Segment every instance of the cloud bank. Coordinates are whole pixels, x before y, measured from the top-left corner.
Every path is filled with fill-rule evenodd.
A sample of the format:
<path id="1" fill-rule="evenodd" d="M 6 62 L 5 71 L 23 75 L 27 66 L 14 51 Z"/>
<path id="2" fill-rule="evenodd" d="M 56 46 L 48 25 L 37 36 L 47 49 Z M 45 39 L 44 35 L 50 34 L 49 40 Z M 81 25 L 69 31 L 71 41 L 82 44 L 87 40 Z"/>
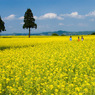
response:
<path id="1" fill-rule="evenodd" d="M 56 15 L 58 14 L 52 13 L 47 13 L 39 17 L 34 17 L 39 20 L 48 19 L 53 19 L 64 20 L 64 18 L 61 18 L 63 17 Z"/>
<path id="2" fill-rule="evenodd" d="M 83 15 L 79 15 L 79 13 L 77 12 L 73 12 L 69 14 L 63 14 L 60 16 L 67 17 L 75 18 L 79 19 L 83 19 L 85 17 Z"/>
<path id="3" fill-rule="evenodd" d="M 53 19 L 62 20 L 64 20 L 64 18 L 69 17 L 70 18 L 83 19 L 87 17 L 95 17 L 95 11 L 91 11 L 93 12 L 89 12 L 88 14 L 81 15 L 77 12 L 73 12 L 68 14 L 69 13 L 65 14 L 58 15 L 55 13 L 47 13 L 43 15 L 38 17 L 39 16 L 34 16 L 35 19 L 38 20 Z M 10 15 L 9 16 L 4 18 L 4 20 L 15 20 L 13 19 L 23 20 L 24 18 L 24 16 L 22 16 L 18 18 L 16 18 L 16 15 L 12 14 Z"/>
<path id="4" fill-rule="evenodd" d="M 84 16 L 95 17 L 95 11 L 91 11 L 93 12 L 90 12 Z"/>
<path id="5" fill-rule="evenodd" d="M 24 19 L 24 16 L 22 16 L 17 19 L 22 20 Z"/>
<path id="6" fill-rule="evenodd" d="M 4 18 L 4 20 L 11 20 L 15 19 L 15 15 L 13 14 L 9 15 L 9 16 Z"/>
<path id="7" fill-rule="evenodd" d="M 35 19 L 40 20 L 49 19 L 53 19 L 64 20 L 64 18 L 60 16 L 56 15 L 58 14 L 52 13 L 47 13 L 43 15 L 38 17 L 36 16 L 34 16 Z M 17 19 L 22 20 L 24 19 L 24 16 L 22 16 Z"/>

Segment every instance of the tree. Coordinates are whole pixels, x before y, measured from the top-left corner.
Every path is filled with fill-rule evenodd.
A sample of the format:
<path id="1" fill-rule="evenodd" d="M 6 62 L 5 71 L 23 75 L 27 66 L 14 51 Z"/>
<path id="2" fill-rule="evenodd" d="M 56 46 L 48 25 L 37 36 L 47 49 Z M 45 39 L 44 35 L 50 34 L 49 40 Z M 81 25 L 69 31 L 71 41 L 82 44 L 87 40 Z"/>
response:
<path id="1" fill-rule="evenodd" d="M 94 32 L 90 35 L 95 35 L 95 32 Z"/>
<path id="2" fill-rule="evenodd" d="M 36 29 L 37 28 L 37 24 L 35 24 L 35 20 L 33 16 L 33 14 L 31 10 L 32 9 L 27 9 L 27 11 L 25 13 L 24 18 L 24 22 L 23 29 L 26 29 L 24 28 L 28 29 L 29 27 L 29 39 L 30 37 L 30 28 L 35 28 Z"/>
<path id="3" fill-rule="evenodd" d="M 4 24 L 5 24 L 1 18 L 1 15 L 0 18 L 0 32 L 5 31 L 6 31 L 5 28 Z"/>
<path id="4" fill-rule="evenodd" d="M 60 36 L 56 33 L 52 33 L 52 36 Z"/>

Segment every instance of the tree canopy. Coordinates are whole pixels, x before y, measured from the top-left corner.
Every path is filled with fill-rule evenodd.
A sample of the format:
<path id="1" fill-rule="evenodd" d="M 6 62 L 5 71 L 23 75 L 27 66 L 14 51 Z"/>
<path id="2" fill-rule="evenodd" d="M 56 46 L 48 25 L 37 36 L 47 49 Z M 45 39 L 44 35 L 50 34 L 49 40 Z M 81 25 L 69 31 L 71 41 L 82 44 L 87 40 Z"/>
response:
<path id="1" fill-rule="evenodd" d="M 56 33 L 52 33 L 52 36 L 60 36 Z"/>
<path id="2" fill-rule="evenodd" d="M 1 18 L 1 15 L 0 18 L 0 32 L 5 31 L 6 31 L 5 28 L 4 24 L 5 24 Z"/>
<path id="3" fill-rule="evenodd" d="M 90 35 L 95 35 L 95 32 L 94 32 Z"/>
<path id="4" fill-rule="evenodd" d="M 32 9 L 27 9 L 27 11 L 25 13 L 24 18 L 24 22 L 23 29 L 26 29 L 24 28 L 28 29 L 29 27 L 29 38 L 30 36 L 30 28 L 35 28 L 36 29 L 37 28 L 37 24 L 35 22 L 35 18 L 34 20 L 33 14 L 31 10 Z"/>

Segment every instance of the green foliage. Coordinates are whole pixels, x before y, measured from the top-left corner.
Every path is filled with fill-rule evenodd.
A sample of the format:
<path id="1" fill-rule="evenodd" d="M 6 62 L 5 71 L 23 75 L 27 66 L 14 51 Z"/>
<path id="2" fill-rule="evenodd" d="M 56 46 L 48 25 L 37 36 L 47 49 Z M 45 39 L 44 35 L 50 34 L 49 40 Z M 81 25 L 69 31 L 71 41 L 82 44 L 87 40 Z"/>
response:
<path id="1" fill-rule="evenodd" d="M 62 34 L 61 36 L 67 36 L 63 34 Z"/>
<path id="2" fill-rule="evenodd" d="M 0 16 L 0 32 L 5 31 L 6 31 L 5 28 L 4 23 L 1 18 Z"/>
<path id="3" fill-rule="evenodd" d="M 30 36 L 30 28 L 35 28 L 36 29 L 37 28 L 37 24 L 35 24 L 35 20 L 33 16 L 33 14 L 31 10 L 32 9 L 27 9 L 27 11 L 25 13 L 24 18 L 24 22 L 23 29 L 26 29 L 24 28 L 28 29 L 29 27 L 29 38 Z"/>
<path id="4" fill-rule="evenodd" d="M 52 33 L 52 36 L 60 36 L 56 33 Z"/>
<path id="5" fill-rule="evenodd" d="M 90 35 L 95 35 L 95 32 L 94 32 Z"/>

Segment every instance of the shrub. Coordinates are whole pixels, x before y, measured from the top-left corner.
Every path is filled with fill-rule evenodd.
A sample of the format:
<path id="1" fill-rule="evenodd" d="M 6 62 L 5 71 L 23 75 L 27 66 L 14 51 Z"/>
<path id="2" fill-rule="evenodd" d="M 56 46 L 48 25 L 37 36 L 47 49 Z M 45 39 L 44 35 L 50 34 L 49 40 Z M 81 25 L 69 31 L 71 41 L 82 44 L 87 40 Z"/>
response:
<path id="1" fill-rule="evenodd" d="M 65 34 L 61 34 L 61 36 L 67 36 Z"/>
<path id="2" fill-rule="evenodd" d="M 56 33 L 52 33 L 52 36 L 60 36 Z"/>
<path id="3" fill-rule="evenodd" d="M 90 35 L 95 35 L 95 32 L 94 32 Z"/>

